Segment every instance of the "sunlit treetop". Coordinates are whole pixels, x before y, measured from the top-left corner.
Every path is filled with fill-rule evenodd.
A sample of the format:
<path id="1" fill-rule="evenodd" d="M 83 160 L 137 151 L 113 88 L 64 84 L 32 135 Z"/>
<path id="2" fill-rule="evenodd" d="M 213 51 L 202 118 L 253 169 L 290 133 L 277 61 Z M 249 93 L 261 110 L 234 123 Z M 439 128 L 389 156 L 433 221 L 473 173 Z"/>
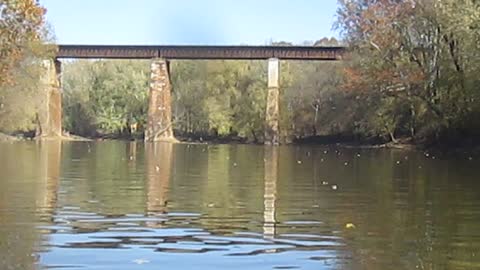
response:
<path id="1" fill-rule="evenodd" d="M 5 84 L 12 84 L 12 71 L 17 64 L 23 58 L 30 42 L 40 41 L 42 30 L 44 26 L 44 17 L 46 10 L 37 3 L 39 2 L 32 0 L 4 0 L 0 2 L 0 78 L 0 85 Z"/>

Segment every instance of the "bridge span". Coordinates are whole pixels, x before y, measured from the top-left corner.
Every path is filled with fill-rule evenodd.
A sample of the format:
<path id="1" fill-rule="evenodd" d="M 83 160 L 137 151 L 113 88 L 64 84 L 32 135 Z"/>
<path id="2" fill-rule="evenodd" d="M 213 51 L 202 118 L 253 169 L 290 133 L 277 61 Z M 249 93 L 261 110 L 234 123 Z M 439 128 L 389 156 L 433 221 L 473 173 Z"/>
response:
<path id="1" fill-rule="evenodd" d="M 62 124 L 61 87 L 60 80 L 62 59 L 151 59 L 151 69 L 147 123 L 145 131 L 145 141 L 174 141 L 171 104 L 171 95 L 172 87 L 170 79 L 169 60 L 268 60 L 268 79 L 266 83 L 267 96 L 266 105 L 265 132 L 265 142 L 269 144 L 276 144 L 280 143 L 279 120 L 279 96 L 280 60 L 325 61 L 342 61 L 346 50 L 346 47 L 300 46 L 189 46 L 173 45 L 153 46 L 125 45 L 121 46 L 115 45 L 58 45 L 58 49 L 54 59 L 44 61 L 45 73 L 43 80 L 48 86 L 46 90 L 47 101 L 39 116 L 39 124 L 38 135 L 42 137 L 62 137 Z"/>
<path id="2" fill-rule="evenodd" d="M 294 46 L 184 46 L 176 45 L 154 46 L 120 46 L 98 45 L 59 45 L 57 55 L 57 59 L 66 58 L 122 59 L 144 59 L 161 58 L 169 60 L 177 60 L 181 59 L 196 60 L 209 60 L 213 59 L 218 60 L 264 60 L 272 58 L 276 58 L 284 60 L 341 60 L 344 53 L 344 47 Z"/>

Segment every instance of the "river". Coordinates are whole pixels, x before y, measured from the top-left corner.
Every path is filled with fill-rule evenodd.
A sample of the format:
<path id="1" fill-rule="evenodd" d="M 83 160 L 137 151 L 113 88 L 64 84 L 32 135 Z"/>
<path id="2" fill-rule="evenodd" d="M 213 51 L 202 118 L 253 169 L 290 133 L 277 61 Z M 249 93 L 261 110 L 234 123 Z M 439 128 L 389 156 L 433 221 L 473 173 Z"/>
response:
<path id="1" fill-rule="evenodd" d="M 467 155 L 437 156 L 431 153 L 382 149 L 372 150 L 347 149 L 321 146 L 290 146 L 272 147 L 248 145 L 150 144 L 111 141 L 107 142 L 20 142 L 0 144 L 0 270 L 54 269 L 85 270 L 116 269 L 336 269 L 480 269 L 480 161 Z"/>

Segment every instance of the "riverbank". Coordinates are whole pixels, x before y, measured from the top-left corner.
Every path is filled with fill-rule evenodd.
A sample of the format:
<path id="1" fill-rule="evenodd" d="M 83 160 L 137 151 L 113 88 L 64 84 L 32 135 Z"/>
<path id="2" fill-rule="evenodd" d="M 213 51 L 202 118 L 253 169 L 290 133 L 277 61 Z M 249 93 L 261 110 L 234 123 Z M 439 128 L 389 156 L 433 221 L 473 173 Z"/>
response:
<path id="1" fill-rule="evenodd" d="M 434 142 L 426 140 L 419 140 L 415 141 L 410 138 L 400 138 L 395 142 L 390 142 L 377 138 L 357 138 L 352 136 L 338 135 L 330 135 L 326 136 L 314 136 L 299 138 L 283 141 L 282 145 L 315 145 L 332 146 L 344 148 L 359 149 L 394 149 L 410 151 L 428 151 L 442 153 L 476 153 L 480 154 L 480 140 L 475 140 L 472 138 L 461 140 L 438 141 Z M 198 135 L 186 136 L 175 136 L 179 143 L 212 144 L 238 144 L 263 145 L 262 141 L 254 141 L 238 136 L 202 136 Z M 73 135 L 67 133 L 59 139 L 66 141 L 104 141 L 108 140 L 129 141 L 144 141 L 140 133 L 133 136 L 121 135 L 114 135 L 94 137 L 89 138 Z M 60 138 L 46 138 L 30 137 L 25 134 L 14 136 L 0 133 L 0 142 L 9 142 L 35 140 L 46 141 L 53 140 L 57 140 Z"/>
<path id="2" fill-rule="evenodd" d="M 63 136 L 59 137 L 37 137 L 25 136 L 25 134 L 21 134 L 13 136 L 14 135 L 9 135 L 4 133 L 0 133 L 0 142 L 5 142 L 26 141 L 30 141 L 34 140 L 43 141 L 60 140 L 65 141 L 93 141 L 90 139 L 75 135 L 65 134 Z"/>
<path id="3" fill-rule="evenodd" d="M 6 134 L 0 133 L 0 142 L 5 142 L 20 141 L 21 139 L 17 137 L 8 135 Z"/>
<path id="4" fill-rule="evenodd" d="M 409 151 L 420 151 L 447 154 L 461 154 L 470 153 L 475 155 L 480 154 L 480 141 L 473 138 L 469 138 L 453 140 L 443 140 L 435 141 L 423 139 L 414 140 L 408 137 L 401 138 L 397 138 L 396 142 L 387 141 L 380 138 L 360 138 L 352 136 L 338 135 L 329 135 L 327 136 L 313 136 L 309 137 L 292 139 L 282 143 L 282 145 L 314 145 L 333 146 L 342 148 L 361 149 L 393 149 Z M 208 136 L 202 137 L 196 136 L 194 137 L 177 137 L 180 142 L 187 143 L 229 144 L 254 144 L 263 145 L 263 142 L 255 142 L 236 136 L 216 137 Z"/>
<path id="5" fill-rule="evenodd" d="M 386 149 L 411 150 L 430 152 L 449 154 L 466 154 L 464 153 L 480 154 L 480 140 L 471 137 L 467 138 L 457 139 L 452 138 L 448 139 L 434 140 L 430 139 L 417 139 L 415 140 L 409 137 L 397 138 L 396 142 L 388 141 L 378 138 L 356 138 L 352 136 L 324 136 L 308 137 L 294 140 L 294 144 L 305 145 L 334 145 L 345 148 L 370 149 Z"/>

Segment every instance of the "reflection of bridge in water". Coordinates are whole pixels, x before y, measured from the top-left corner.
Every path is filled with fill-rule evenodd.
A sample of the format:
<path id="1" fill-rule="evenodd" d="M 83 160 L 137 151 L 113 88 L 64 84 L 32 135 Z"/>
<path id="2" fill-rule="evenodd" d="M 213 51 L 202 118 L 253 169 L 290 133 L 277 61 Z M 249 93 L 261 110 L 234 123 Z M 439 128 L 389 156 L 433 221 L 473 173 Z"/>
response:
<path id="1" fill-rule="evenodd" d="M 278 144 L 279 140 L 279 80 L 280 82 L 279 60 L 303 60 L 338 61 L 343 59 L 345 47 L 297 46 L 121 46 L 107 45 L 101 46 L 79 45 L 60 45 L 56 57 L 56 61 L 45 61 L 46 72 L 43 79 L 47 86 L 45 107 L 39 115 L 40 124 L 39 135 L 46 137 L 56 137 L 62 135 L 62 123 L 61 88 L 60 82 L 61 66 L 60 59 L 151 59 L 151 76 L 149 96 L 149 105 L 145 135 L 145 141 L 174 141 L 171 104 L 171 93 L 172 87 L 170 77 L 169 60 L 181 60 L 185 59 L 198 60 L 268 60 L 268 81 L 266 86 L 268 93 L 266 102 L 265 131 L 265 143 Z"/>
<path id="2" fill-rule="evenodd" d="M 204 241 L 223 239 L 214 237 L 244 230 L 256 233 L 261 232 L 266 244 L 257 250 L 234 254 L 247 255 L 287 252 L 312 252 L 312 260 L 347 263 L 353 267 L 359 265 L 358 258 L 372 269 L 385 269 L 384 265 L 390 265 L 392 256 L 399 254 L 397 249 L 383 247 L 385 243 L 407 250 L 411 239 L 419 239 L 423 242 L 404 258 L 394 259 L 395 264 L 407 261 L 414 269 L 417 260 L 424 260 L 430 268 L 447 266 L 454 267 L 471 262 L 475 242 L 467 230 L 475 231 L 474 214 L 461 212 L 467 204 L 471 204 L 476 193 L 468 193 L 466 201 L 459 199 L 447 203 L 450 193 L 439 193 L 431 199 L 426 191 L 429 186 L 427 174 L 439 169 L 426 166 L 423 175 L 409 175 L 418 172 L 410 167 L 407 171 L 396 163 L 403 154 L 390 152 L 380 153 L 379 160 L 357 159 L 354 163 L 365 170 L 360 173 L 355 168 L 347 168 L 336 159 L 326 160 L 317 178 L 311 167 L 326 155 L 312 152 L 312 162 L 306 162 L 292 170 L 288 170 L 288 152 L 278 148 L 266 146 L 262 149 L 255 146 L 255 159 L 250 151 L 239 155 L 233 151 L 210 151 L 214 157 L 211 169 L 218 169 L 217 165 L 230 164 L 235 160 L 229 158 L 245 157 L 236 169 L 229 171 L 228 166 L 219 179 L 224 181 L 233 175 L 238 176 L 237 180 L 254 176 L 253 181 L 240 181 L 232 188 L 245 187 L 245 191 L 233 194 L 235 201 L 250 202 L 254 212 L 246 214 L 248 225 L 236 227 L 234 222 L 242 222 L 233 215 L 225 230 L 209 230 L 221 226 L 200 220 L 192 225 L 212 234 L 206 238 L 185 237 L 181 239 L 176 235 L 158 235 L 158 245 L 166 239 L 173 241 L 196 241 L 202 245 Z M 149 228 L 154 232 L 180 225 L 168 219 L 166 202 L 174 193 L 176 197 L 184 191 L 175 190 L 181 183 L 175 179 L 173 168 L 181 169 L 182 151 L 177 150 L 181 145 L 161 143 L 152 144 L 132 143 L 127 145 L 127 153 L 115 167 L 115 176 L 119 167 L 127 165 L 135 168 L 135 176 L 124 182 L 111 180 L 105 188 L 115 191 L 107 194 L 119 198 L 102 205 L 83 201 L 90 198 L 103 198 L 104 193 L 96 189 L 82 189 L 83 185 L 92 185 L 93 182 L 80 181 L 74 186 L 71 180 L 79 176 L 97 181 L 96 174 L 81 174 L 69 175 L 69 172 L 104 171 L 107 167 L 94 165 L 105 164 L 104 156 L 113 152 L 94 152 L 69 151 L 69 144 L 50 142 L 17 144 L 23 148 L 0 145 L 0 163 L 4 172 L 0 187 L 0 233 L 3 241 L 0 247 L 0 265 L 12 265 L 11 269 L 35 269 L 39 261 L 46 264 L 67 248 L 90 248 L 90 254 L 105 254 L 104 248 L 119 248 L 118 238 L 105 237 L 101 235 L 110 228 L 128 226 L 132 223 Z M 468 217 L 467 227 L 452 226 L 447 222 L 431 222 L 432 202 L 442 206 L 454 205 L 453 212 L 435 217 L 448 220 Z M 321 218 L 322 224 L 296 224 L 297 228 L 288 228 L 287 220 L 296 221 L 298 207 L 309 206 L 313 197 L 312 214 L 301 214 L 302 218 Z M 347 179 L 338 191 L 333 192 L 329 187 L 319 187 L 318 191 L 310 192 L 312 185 L 320 184 L 321 178 L 334 179 Z M 279 191 L 307 191 L 301 204 L 291 204 L 296 194 L 282 193 L 280 212 L 278 201 Z M 134 246 L 143 245 L 134 232 L 116 231 Z M 95 161 L 89 165 L 83 162 L 80 167 L 69 167 L 69 160 L 80 157 Z M 285 175 L 295 175 L 307 171 L 294 185 L 288 185 Z M 348 237 L 364 233 L 368 230 L 374 233 L 373 237 L 354 239 Z M 362 189 L 351 186 L 359 184 L 361 179 L 375 179 Z M 253 164 L 259 165 L 257 174 L 242 173 Z M 232 236 L 230 246 L 245 244 L 241 234 L 238 240 Z M 450 178 L 444 173 L 436 187 L 445 184 Z M 138 184 L 136 192 L 124 193 L 126 187 Z M 345 223 L 354 221 L 357 229 L 345 229 Z M 63 243 L 57 234 L 69 234 L 68 242 Z M 384 179 L 400 179 L 401 176 L 409 180 L 397 183 Z M 443 257 L 445 249 L 451 249 L 452 257 Z M 114 153 L 123 153 L 125 145 L 121 144 Z M 199 252 L 208 252 L 210 245 L 202 246 Z M 463 246 L 451 247 L 452 238 Z M 411 159 L 416 169 L 421 158 Z M 378 225 L 377 219 L 379 214 L 386 225 Z M 199 213 L 205 213 L 205 208 L 194 206 Z M 198 196 L 193 202 L 205 201 L 205 197 Z M 137 194 L 140 200 L 131 200 L 131 194 Z M 411 231 L 412 222 L 421 226 Z M 167 247 L 160 252 L 177 252 Z M 436 237 L 434 232 L 439 230 L 445 233 Z M 221 210 L 230 210 L 224 205 L 218 205 Z M 344 157 L 354 156 L 345 150 Z M 81 257 L 93 264 L 92 258 Z M 255 194 L 250 187 L 259 187 Z M 277 227 L 279 214 L 282 225 Z M 222 163 L 218 163 L 216 157 L 222 157 Z M 186 209 L 185 203 L 180 203 L 181 209 Z M 298 232 L 308 237 L 294 236 Z M 133 216 L 124 216 L 129 213 L 141 214 Z M 142 215 L 144 210 L 152 219 Z M 14 154 L 21 158 L 12 161 Z M 98 243 L 98 236 L 106 240 Z M 278 244 L 291 246 L 277 248 Z M 79 197 L 72 196 L 78 193 L 84 193 Z M 189 218 L 176 221 L 193 221 Z M 344 201 L 345 195 L 352 200 Z M 113 208 L 120 210 L 111 214 Z M 86 240 L 86 235 L 95 236 Z M 442 172 L 449 172 L 447 166 Z M 137 172 L 135 166 L 141 166 Z M 401 188 L 401 194 L 395 194 Z"/>
<path id="3" fill-rule="evenodd" d="M 146 203 L 146 207 L 148 215 L 167 214 L 168 208 L 167 204 L 168 200 L 169 188 L 172 175 L 175 144 L 167 143 L 154 143 L 152 144 L 145 144 L 145 156 L 146 192 L 147 196 Z M 264 150 L 264 182 L 263 203 L 264 207 L 263 218 L 263 234 L 265 238 L 274 239 L 276 232 L 276 208 L 277 192 L 278 170 L 278 147 L 266 146 Z M 163 221 L 159 223 L 154 221 L 147 224 L 150 227 L 164 227 Z M 131 143 L 129 148 L 136 148 L 136 143 Z"/>
<path id="4" fill-rule="evenodd" d="M 127 163 L 135 167 L 138 161 L 136 157 L 137 153 L 143 151 L 137 147 L 144 148 L 144 160 L 145 190 L 145 206 L 146 214 L 145 227 L 158 229 L 169 227 L 167 215 L 168 211 L 167 201 L 169 200 L 175 155 L 175 144 L 167 143 L 128 143 L 127 148 Z M 40 220 L 40 225 L 48 227 L 56 224 L 54 216 L 63 211 L 58 209 L 58 198 L 62 168 L 62 143 L 57 141 L 38 144 L 39 155 L 38 170 L 39 179 L 35 195 L 36 214 Z M 264 151 L 263 204 L 263 212 L 260 231 L 265 239 L 273 240 L 276 235 L 276 210 L 279 152 L 277 147 L 265 146 Z M 50 249 L 45 243 L 49 242 L 51 232 L 47 228 L 42 234 L 43 240 L 39 239 L 29 245 L 35 249 L 40 248 L 41 252 L 39 256 Z M 34 264 L 40 257 L 33 258 L 28 264 Z M 209 230 L 207 225 L 204 229 Z"/>

